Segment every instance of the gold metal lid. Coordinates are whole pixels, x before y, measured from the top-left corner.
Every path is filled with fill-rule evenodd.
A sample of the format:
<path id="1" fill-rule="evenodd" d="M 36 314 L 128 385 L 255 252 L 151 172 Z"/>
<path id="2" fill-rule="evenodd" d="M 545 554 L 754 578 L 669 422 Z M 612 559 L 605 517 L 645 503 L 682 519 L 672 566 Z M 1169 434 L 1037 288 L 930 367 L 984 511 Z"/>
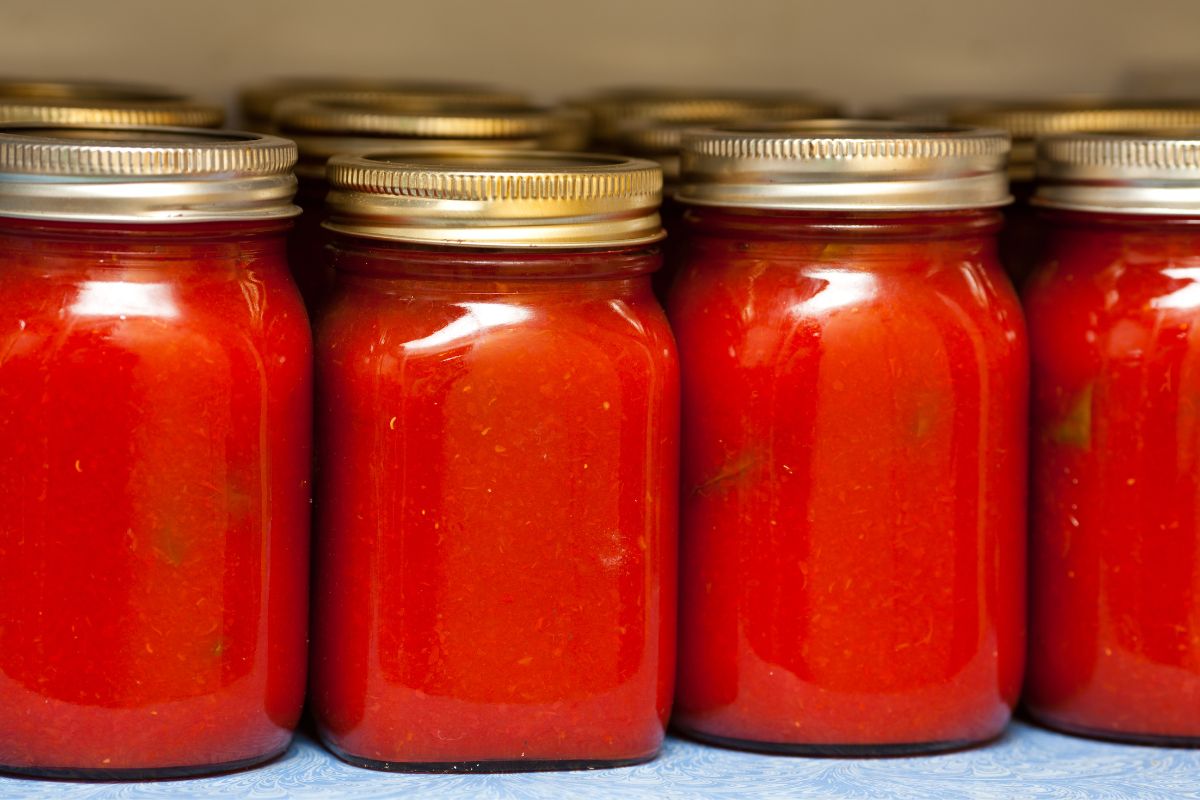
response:
<path id="1" fill-rule="evenodd" d="M 355 95 L 318 95 L 282 102 L 275 113 L 276 130 L 297 142 L 301 159 L 298 175 L 305 178 L 322 178 L 326 161 L 334 155 L 361 155 L 403 145 L 405 152 L 414 152 L 409 143 L 436 142 L 454 145 L 455 149 L 481 145 L 511 149 L 581 150 L 587 145 L 588 119 L 584 112 L 572 109 L 534 106 L 529 104 L 473 105 L 414 103 L 408 96 L 389 93 L 362 93 Z"/>
<path id="2" fill-rule="evenodd" d="M 296 159 L 296 146 L 288 140 L 252 133 L 164 127 L 90 127 L 43 124 L 0 124 L 0 216 L 59 220 L 170 223 L 285 218 L 300 213 L 292 203 L 296 185 L 292 169 Z"/>
<path id="3" fill-rule="evenodd" d="M 328 229 L 358 236 L 440 246 L 515 248 L 589 248 L 638 245 L 656 241 L 663 237 L 658 210 L 661 199 L 661 170 L 654 162 L 613 156 L 537 151 L 520 152 L 481 148 L 470 151 L 452 150 L 439 153 L 379 153 L 366 156 L 336 156 L 329 163 Z"/>
<path id="4" fill-rule="evenodd" d="M 800 92 L 677 89 L 660 87 L 632 87 L 607 90 L 573 100 L 570 105 L 586 109 L 593 117 L 593 139 L 603 143 L 618 143 L 622 126 L 636 120 L 698 124 L 718 124 L 750 119 L 805 119 L 836 116 L 841 112 L 837 105 L 827 100 Z"/>
<path id="5" fill-rule="evenodd" d="M 816 120 L 697 130 L 685 134 L 682 152 L 682 180 L 675 199 L 696 205 L 801 210 L 872 211 L 916 211 L 998 207 L 1011 201 L 1003 168 L 1010 141 L 1002 131 L 955 127 L 920 126 L 880 121 Z"/>
<path id="6" fill-rule="evenodd" d="M 1124 101 L 1101 97 L 1078 96 L 1056 100 L 1027 102 L 1013 101 L 969 104 L 953 110 L 949 116 L 951 123 L 1004 130 L 1013 138 L 1013 147 L 1008 161 L 1011 180 L 1024 181 L 1033 180 L 1037 138 L 1056 134 L 1105 131 L 1150 131 L 1168 129 L 1200 128 L 1200 103 L 1189 104 L 1176 102 Z"/>
<path id="7" fill-rule="evenodd" d="M 223 124 L 224 112 L 220 107 L 195 102 L 189 97 L 156 87 L 133 84 L 61 81 L 57 82 L 13 79 L 0 79 L 0 123 L 33 122 L 60 125 L 146 125 L 215 128 Z"/>
<path id="8" fill-rule="evenodd" d="M 453 102 L 463 105 L 477 103 L 492 105 L 528 102 L 525 94 L 479 84 L 450 82 L 410 80 L 411 81 L 361 78 L 297 77 L 269 81 L 243 89 L 239 97 L 240 108 L 246 121 L 255 125 L 270 125 L 277 105 L 286 100 L 297 99 L 317 94 L 349 95 L 383 93 L 403 96 L 415 103 L 440 103 Z"/>
<path id="9" fill-rule="evenodd" d="M 1032 203 L 1043 206 L 1086 211 L 1147 215 L 1200 216 L 1200 133 L 1200 129 L 1187 131 L 1084 133 L 1055 136 L 1041 140 L 1038 147 L 1037 182 Z"/>

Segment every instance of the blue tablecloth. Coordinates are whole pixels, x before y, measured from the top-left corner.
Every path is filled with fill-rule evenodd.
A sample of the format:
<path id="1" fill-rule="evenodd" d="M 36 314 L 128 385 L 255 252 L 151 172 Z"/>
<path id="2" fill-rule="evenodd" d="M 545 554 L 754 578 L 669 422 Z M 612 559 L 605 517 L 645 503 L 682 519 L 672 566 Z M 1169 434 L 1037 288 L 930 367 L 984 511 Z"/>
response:
<path id="1" fill-rule="evenodd" d="M 922 798 L 1138 798 L 1142 800 L 1200 798 L 1200 751 L 1119 745 L 1067 737 L 1017 722 L 1001 740 L 984 748 L 930 757 L 871 759 L 822 759 L 757 755 L 703 746 L 670 738 L 659 760 L 635 767 L 585 772 L 494 775 L 421 775 L 380 773 L 344 765 L 310 740 L 300 737 L 284 757 L 259 769 L 204 779 L 115 784 L 103 784 L 0 778 L 0 799 L 15 800 L 34 798 L 73 800 L 108 798 L 210 798 L 262 800 L 280 798 L 443 798 L 695 798 Z"/>

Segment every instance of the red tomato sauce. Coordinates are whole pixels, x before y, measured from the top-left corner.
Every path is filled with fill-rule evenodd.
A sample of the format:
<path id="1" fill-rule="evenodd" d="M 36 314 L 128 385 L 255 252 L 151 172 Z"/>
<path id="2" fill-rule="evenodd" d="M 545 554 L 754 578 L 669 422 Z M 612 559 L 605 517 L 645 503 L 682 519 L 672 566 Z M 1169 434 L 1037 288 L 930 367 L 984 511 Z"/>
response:
<path id="1" fill-rule="evenodd" d="M 981 211 L 872 215 L 731 211 L 694 207 L 685 214 L 683 261 L 669 307 L 682 358 L 683 406 L 681 609 L 676 724 L 686 733 L 719 743 L 766 750 L 848 754 L 946 748 L 988 739 L 1002 731 L 1018 694 L 1024 653 L 1024 532 L 1027 356 L 1020 306 L 994 255 L 998 213 Z"/>
<path id="2" fill-rule="evenodd" d="M 1032 432 L 1033 460 L 1030 662 L 1025 704 L 1035 717 L 1058 728 L 1101 736 L 1194 744 L 1200 737 L 1200 327 L 1200 228 L 1194 220 L 1045 211 L 1048 235 L 1046 256 L 1028 283 L 1025 296 L 1033 356 Z"/>
<path id="3" fill-rule="evenodd" d="M 655 249 L 555 253 L 423 248 L 337 236 L 337 287 L 317 327 L 319 488 L 312 703 L 324 741 L 353 763 L 396 769 L 519 769 L 628 763 L 651 758 L 660 747 L 671 701 L 674 668 L 678 378 L 674 343 L 664 314 L 651 295 L 649 274 L 659 261 Z"/>
<path id="4" fill-rule="evenodd" d="M 304 692 L 309 498 L 311 357 L 306 317 L 283 260 L 285 224 L 275 222 L 105 226 L 0 219 L 0 497 L 0 732 L 0 768 L 40 774 L 95 777 L 150 777 L 190 773 L 259 761 L 285 749 L 300 712 Z"/>

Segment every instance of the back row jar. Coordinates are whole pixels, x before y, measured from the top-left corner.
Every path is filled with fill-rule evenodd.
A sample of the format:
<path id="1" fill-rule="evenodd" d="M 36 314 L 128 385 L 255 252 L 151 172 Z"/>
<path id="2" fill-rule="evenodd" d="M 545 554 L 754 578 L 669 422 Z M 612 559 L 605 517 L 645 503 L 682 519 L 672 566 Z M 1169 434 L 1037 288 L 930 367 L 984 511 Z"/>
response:
<path id="1" fill-rule="evenodd" d="M 335 158 L 330 162 L 328 215 L 336 282 L 317 327 L 319 481 L 315 572 L 312 705 L 322 739 L 346 761 L 377 768 L 455 771 L 556 768 L 631 764 L 657 754 L 670 708 L 674 676 L 678 373 L 673 337 L 649 284 L 659 261 L 661 172 L 655 163 L 614 157 L 451 149 Z"/>
<path id="2" fill-rule="evenodd" d="M 293 143 L 259 135 L 174 128 L 61 128 L 44 124 L 0 129 L 0 593 L 0 769 L 46 776 L 104 778 L 164 777 L 222 770 L 257 763 L 284 751 L 300 713 L 304 693 L 309 503 L 311 356 L 306 314 L 284 263 L 284 235 L 294 214 Z"/>
<path id="3" fill-rule="evenodd" d="M 880 754 L 953 748 L 996 737 L 1007 723 L 1021 683 L 1024 649 L 1024 571 L 1027 355 L 1020 307 L 995 254 L 1000 207 L 1009 200 L 1004 168 L 1009 139 L 1001 132 L 956 128 L 917 128 L 884 123 L 814 122 L 712 130 L 685 135 L 678 200 L 683 207 L 679 273 L 668 304 L 681 355 L 683 386 L 682 532 L 679 683 L 674 723 L 692 736 L 716 743 L 773 751 L 836 754 Z"/>

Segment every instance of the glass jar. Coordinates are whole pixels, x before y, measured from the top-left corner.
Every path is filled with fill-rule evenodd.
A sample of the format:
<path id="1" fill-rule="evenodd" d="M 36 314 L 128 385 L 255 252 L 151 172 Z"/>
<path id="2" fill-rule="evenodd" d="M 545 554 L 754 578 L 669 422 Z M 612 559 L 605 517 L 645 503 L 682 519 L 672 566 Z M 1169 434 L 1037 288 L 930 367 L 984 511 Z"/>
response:
<path id="1" fill-rule="evenodd" d="M 499 771 L 615 766 L 651 759 L 661 746 L 673 685 L 678 441 L 678 372 L 673 339 L 648 277 L 658 265 L 660 170 L 650 162 L 600 156 L 453 150 L 442 153 L 333 158 L 329 214 L 338 284 L 317 328 L 319 474 L 312 703 L 321 737 L 336 754 L 353 764 L 390 770 Z"/>
<path id="2" fill-rule="evenodd" d="M 356 155 L 384 149 L 440 150 L 449 146 L 571 150 L 581 149 L 587 141 L 587 118 L 582 112 L 514 103 L 485 104 L 460 100 L 456 95 L 437 96 L 378 92 L 315 95 L 283 102 L 276 108 L 275 127 L 285 136 L 296 141 L 300 151 L 298 203 L 304 211 L 289 239 L 288 254 L 292 270 L 310 313 L 314 318 L 331 290 L 333 277 L 324 248 L 329 239 L 322 227 L 324 198 L 329 189 L 325 176 L 325 165 L 331 156 L 343 154 Z"/>
<path id="3" fill-rule="evenodd" d="M 690 133 L 683 147 L 684 257 L 669 308 L 680 351 L 683 388 L 682 525 L 679 668 L 675 726 L 703 741 L 756 750 L 813 754 L 874 755 L 949 749 L 991 739 L 1007 724 L 1020 685 L 1024 650 L 1024 541 L 1027 353 L 1019 303 L 995 256 L 994 236 L 1008 195 L 1003 170 L 1008 138 L 1000 132 L 863 122 L 812 122 Z"/>
<path id="4" fill-rule="evenodd" d="M 36 122 L 63 125 L 143 125 L 218 128 L 224 120 L 224 110 L 218 106 L 200 103 L 189 97 L 161 87 L 132 84 L 74 81 L 53 82 L 10 79 L 0 79 L 0 123 Z"/>
<path id="5" fill-rule="evenodd" d="M 1038 217 L 1030 202 L 1034 192 L 1035 145 L 1038 138 L 1061 133 L 1113 130 L 1149 130 L 1161 128 L 1200 128 L 1200 104 L 1164 103 L 1123 101 L 1108 97 L 1083 95 L 1042 101 L 962 101 L 948 112 L 952 123 L 1000 129 L 1008 132 L 1014 141 L 1009 161 L 1010 188 L 1015 200 L 1005 211 L 1005 224 L 999 237 L 1000 260 L 1019 288 L 1040 258 L 1041 228 Z"/>
<path id="6" fill-rule="evenodd" d="M 51 777 L 115 779 L 156 778 L 220 771 L 264 761 L 287 749 L 304 694 L 311 422 L 311 347 L 305 314 L 283 258 L 293 190 L 293 143 L 258 135 L 174 128 L 86 129 L 37 125 L 0 127 L 0 521 L 0 770 Z"/>
<path id="7" fill-rule="evenodd" d="M 1047 248 L 1025 291 L 1033 358 L 1030 653 L 1025 704 L 1035 719 L 1069 732 L 1147 743 L 1200 744 L 1200 646 L 1194 625 L 1200 606 L 1200 355 L 1200 136 L 1180 135 L 1071 135 L 1047 140 L 1042 149 L 1035 203 L 1044 208 Z"/>

